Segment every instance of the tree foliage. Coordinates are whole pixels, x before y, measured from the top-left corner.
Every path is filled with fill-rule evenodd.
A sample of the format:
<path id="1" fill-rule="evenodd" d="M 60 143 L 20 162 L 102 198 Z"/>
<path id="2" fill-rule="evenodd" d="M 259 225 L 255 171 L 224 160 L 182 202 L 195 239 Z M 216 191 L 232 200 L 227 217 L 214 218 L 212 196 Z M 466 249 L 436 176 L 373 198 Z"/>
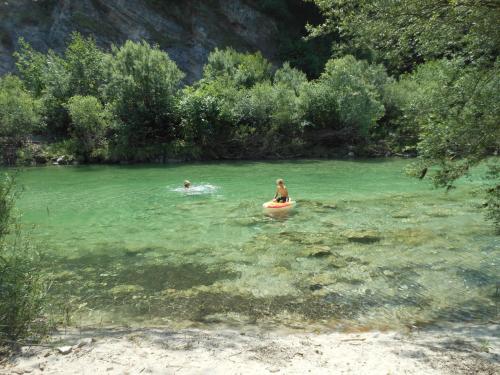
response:
<path id="1" fill-rule="evenodd" d="M 223 79 L 231 80 L 237 86 L 250 87 L 259 82 L 270 79 L 272 75 L 272 65 L 264 58 L 260 52 L 252 54 L 244 53 L 240 53 L 231 48 L 220 50 L 216 48 L 208 57 L 208 61 L 204 68 L 203 75 L 203 79 L 207 81 Z"/>
<path id="2" fill-rule="evenodd" d="M 111 121 L 111 116 L 103 107 L 99 100 L 92 96 L 78 96 L 71 97 L 67 105 L 71 120 L 70 132 L 73 143 L 75 155 L 80 158 L 85 162 L 103 160 L 106 156 L 107 147 L 106 132 L 110 125 Z"/>
<path id="3" fill-rule="evenodd" d="M 109 83 L 105 86 L 106 98 L 118 120 L 117 130 L 119 153 L 127 158 L 133 158 L 134 149 L 147 147 L 147 145 L 167 143 L 175 139 L 177 133 L 178 123 L 175 111 L 176 105 L 176 96 L 184 75 L 166 53 L 162 51 L 156 46 L 152 46 L 145 42 L 137 43 L 128 40 L 122 47 L 113 47 L 112 55 L 109 61 Z"/>
<path id="4" fill-rule="evenodd" d="M 308 84 L 302 94 L 302 103 L 307 121 L 317 128 L 335 130 L 332 134 L 336 137 L 352 140 L 359 136 L 367 136 L 369 128 L 375 125 L 377 121 L 383 116 L 384 112 L 380 91 L 387 79 L 387 75 L 382 67 L 369 65 L 366 61 L 358 61 L 352 55 L 339 59 L 333 59 L 328 61 L 324 71 L 319 79 Z"/>
<path id="5" fill-rule="evenodd" d="M 100 88 L 106 81 L 106 73 L 105 66 L 108 61 L 107 56 L 102 50 L 98 48 L 93 38 L 83 38 L 79 33 L 74 33 L 70 43 L 65 52 L 65 67 L 68 74 L 68 86 L 72 96 L 76 95 L 80 95 L 84 96 L 91 95 L 96 97 L 100 97 Z"/>
<path id="6" fill-rule="evenodd" d="M 31 96 L 29 92 L 25 89 L 22 81 L 17 77 L 10 75 L 0 77 L 0 137 L 6 137 L 10 139 L 12 143 L 16 144 L 22 141 L 28 136 L 40 128 L 40 103 Z"/>
<path id="7" fill-rule="evenodd" d="M 92 37 L 86 38 L 77 33 L 73 33 L 69 44 L 63 57 L 50 50 L 46 55 L 35 51 L 21 38 L 19 50 L 15 53 L 17 69 L 27 88 L 37 98 L 41 99 L 44 119 L 49 135 L 56 137 L 64 137 L 68 135 L 70 120 L 66 105 L 67 101 L 74 95 L 90 95 L 99 96 L 101 87 L 105 81 L 106 73 L 104 66 L 107 55 L 98 48 Z"/>
<path id="8" fill-rule="evenodd" d="M 419 0 L 397 1 L 376 0 L 372 1 L 356 0 L 352 1 L 340 0 L 309 0 L 316 4 L 326 19 L 320 26 L 309 26 L 310 36 L 314 36 L 332 33 L 338 36 L 338 42 L 334 46 L 334 51 L 339 54 L 352 53 L 359 57 L 370 58 L 385 64 L 391 72 L 402 72 L 411 70 L 424 61 L 443 58 L 460 57 L 469 63 L 490 66 L 498 55 L 500 43 L 500 30 L 496 25 L 500 15 L 500 6 L 498 2 L 487 0 Z"/>
<path id="9" fill-rule="evenodd" d="M 500 65 L 498 57 L 500 42 L 500 30 L 497 25 L 500 14 L 500 3 L 488 0 L 439 0 L 377 1 L 312 0 L 319 8 L 325 17 L 325 22 L 317 27 L 308 27 L 312 36 L 333 33 L 339 38 L 333 49 L 338 54 L 343 54 L 347 51 L 385 64 L 389 71 L 398 75 L 406 72 L 399 81 L 387 86 L 386 107 L 392 118 L 386 118 L 384 123 L 397 132 L 408 135 L 412 127 L 419 140 L 417 147 L 420 161 L 413 167 L 413 173 L 421 177 L 433 166 L 437 167 L 430 175 L 436 185 L 451 188 L 456 180 L 468 172 L 472 166 L 484 161 L 499 150 L 500 128 L 497 123 L 500 117 L 499 102 Z M 498 191 L 498 178 L 495 186 L 487 189 L 491 192 Z M 495 206 L 490 196 L 490 208 Z M 498 217 L 493 212 L 489 217 Z"/>

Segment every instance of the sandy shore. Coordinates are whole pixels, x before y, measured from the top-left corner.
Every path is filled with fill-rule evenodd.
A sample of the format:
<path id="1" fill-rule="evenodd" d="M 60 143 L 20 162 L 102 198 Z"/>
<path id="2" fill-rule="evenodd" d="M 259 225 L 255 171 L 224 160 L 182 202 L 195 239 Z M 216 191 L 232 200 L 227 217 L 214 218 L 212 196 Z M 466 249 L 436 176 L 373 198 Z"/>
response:
<path id="1" fill-rule="evenodd" d="M 0 367 L 1 374 L 212 374 L 395 374 L 496 374 L 500 372 L 500 325 L 460 325 L 443 329 L 428 329 L 404 334 L 392 332 L 343 333 L 330 332 L 308 333 L 275 331 L 222 329 L 216 330 L 188 329 L 173 331 L 163 328 L 135 330 L 130 329 L 124 330 L 75 331 L 54 337 L 52 347 L 24 347 L 19 354 L 11 358 Z M 69 354 L 60 354 L 56 348 L 64 345 L 73 346 Z"/>

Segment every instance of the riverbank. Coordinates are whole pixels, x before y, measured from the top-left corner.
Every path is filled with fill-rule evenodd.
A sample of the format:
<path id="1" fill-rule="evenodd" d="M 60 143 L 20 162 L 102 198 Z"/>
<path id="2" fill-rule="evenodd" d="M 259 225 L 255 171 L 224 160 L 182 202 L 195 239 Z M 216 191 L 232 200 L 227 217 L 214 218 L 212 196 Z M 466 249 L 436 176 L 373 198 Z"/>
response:
<path id="1" fill-rule="evenodd" d="M 371 374 L 495 374 L 500 368 L 500 328 L 499 324 L 477 325 L 460 324 L 445 328 L 432 328 L 405 333 L 387 332 L 365 332 L 359 333 L 276 331 L 266 331 L 250 328 L 238 330 L 225 328 L 216 330 L 196 329 L 170 330 L 166 328 L 144 329 L 121 329 L 74 331 L 52 337 L 47 347 L 25 347 L 0 368 L 0 374 L 212 374 Z M 74 346 L 70 353 L 62 354 L 56 349 L 62 346 Z"/>

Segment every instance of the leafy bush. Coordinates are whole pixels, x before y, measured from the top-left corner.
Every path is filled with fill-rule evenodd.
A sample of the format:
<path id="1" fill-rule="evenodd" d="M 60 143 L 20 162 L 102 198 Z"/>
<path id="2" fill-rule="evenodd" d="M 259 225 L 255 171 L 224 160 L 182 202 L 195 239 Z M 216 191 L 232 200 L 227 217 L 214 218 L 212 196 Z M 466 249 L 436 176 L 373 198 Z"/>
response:
<path id="1" fill-rule="evenodd" d="M 35 100 L 24 87 L 20 79 L 10 74 L 0 78 L 0 148 L 2 152 L 1 158 L 4 164 L 12 165 L 16 163 L 18 156 L 19 149 L 24 146 L 29 135 L 41 129 L 40 122 L 40 105 L 39 101 Z"/>
<path id="2" fill-rule="evenodd" d="M 247 129 L 247 136 L 241 140 L 242 148 L 248 156 L 283 156 L 297 153 L 297 147 L 302 144 L 300 140 L 302 133 L 303 117 L 299 105 L 300 84 L 296 82 L 285 82 L 279 74 L 274 84 L 270 82 L 262 82 L 246 90 L 241 90 L 232 111 L 234 120 L 238 128 Z"/>
<path id="3" fill-rule="evenodd" d="M 196 86 L 184 89 L 178 107 L 186 138 L 191 144 L 200 146 L 196 155 L 207 155 L 213 158 L 240 158 L 277 156 L 294 154 L 301 143 L 299 139 L 302 129 L 302 118 L 299 112 L 299 95 L 302 85 L 307 82 L 305 75 L 286 64 L 276 72 L 273 82 L 268 74 L 255 75 L 251 81 L 239 79 L 241 71 L 248 71 L 242 68 L 243 55 L 229 49 L 224 51 L 215 51 L 209 64 L 205 69 L 204 77 Z M 266 60 L 257 65 L 264 67 L 270 65 Z"/>
<path id="4" fill-rule="evenodd" d="M 420 140 L 418 146 L 421 168 L 428 168 L 433 165 L 439 166 L 431 177 L 436 185 L 450 188 L 455 180 L 467 172 L 471 167 L 487 157 L 500 148 L 500 129 L 498 125 L 498 119 L 500 96 L 500 76 L 498 67 L 487 72 L 465 64 L 460 59 L 432 61 L 420 66 L 413 74 L 404 78 L 412 84 L 413 89 L 405 108 L 409 121 L 416 123 L 419 128 Z"/>
<path id="5" fill-rule="evenodd" d="M 116 151 L 122 158 L 134 159 L 135 150 L 147 147 L 151 144 L 167 144 L 175 140 L 178 134 L 178 121 L 176 113 L 176 96 L 182 79 L 184 75 L 166 53 L 160 50 L 158 46 L 150 46 L 147 42 L 137 43 L 128 40 L 121 48 L 113 47 L 113 55 L 109 62 L 109 83 L 106 88 L 106 98 L 110 102 L 112 111 L 118 120 Z"/>
<path id="6" fill-rule="evenodd" d="M 67 110 L 67 101 L 74 95 L 90 95 L 99 96 L 106 77 L 105 62 L 108 55 L 99 49 L 92 38 L 83 38 L 79 33 L 73 33 L 69 44 L 63 57 L 51 51 L 45 54 L 34 51 L 29 44 L 20 39 L 20 48 L 15 55 L 17 59 L 16 67 L 27 87 L 35 97 L 40 98 L 42 103 L 43 115 L 50 137 L 67 137 L 69 128 L 70 120 Z"/>
<path id="7" fill-rule="evenodd" d="M 234 125 L 232 109 L 239 91 L 227 78 L 210 81 L 203 81 L 194 87 L 188 87 L 183 90 L 178 105 L 178 112 L 181 118 L 183 137 L 192 147 L 194 158 L 220 158 L 229 157 L 230 150 L 235 147 L 234 136 L 236 130 Z"/>
<path id="8" fill-rule="evenodd" d="M 14 142 L 20 142 L 36 130 L 39 130 L 40 120 L 39 112 L 40 108 L 39 102 L 34 99 L 24 87 L 22 81 L 17 77 L 10 75 L 0 77 L 0 136 L 4 137 L 8 137 Z"/>
<path id="9" fill-rule="evenodd" d="M 85 162 L 102 159 L 106 157 L 107 142 L 105 136 L 110 123 L 111 123 L 111 117 L 97 98 L 90 96 L 74 96 L 69 100 L 67 105 L 71 119 L 70 133 L 73 141 L 74 149 L 74 154 Z"/>
<path id="10" fill-rule="evenodd" d="M 368 130 L 383 116 L 384 112 L 380 90 L 387 77 L 382 67 L 369 65 L 366 61 L 359 61 L 350 55 L 340 59 L 329 60 L 320 78 L 304 86 L 301 95 L 301 100 L 306 120 L 316 129 L 323 129 L 334 130 L 334 135 L 344 140 L 352 141 L 362 136 L 368 136 Z"/>
<path id="11" fill-rule="evenodd" d="M 101 87 L 106 83 L 106 72 L 105 65 L 109 56 L 97 47 L 94 39 L 82 37 L 79 33 L 73 33 L 70 43 L 65 52 L 65 66 L 68 73 L 68 84 L 71 96 L 79 95 L 84 96 L 92 96 L 99 97 L 101 93 Z"/>
<path id="12" fill-rule="evenodd" d="M 216 49 L 208 56 L 208 61 L 204 68 L 203 79 L 206 81 L 225 79 L 232 81 L 235 86 L 249 88 L 257 83 L 271 79 L 272 73 L 272 65 L 264 58 L 259 51 L 253 54 L 245 53 L 240 53 L 231 48 L 223 50 Z"/>

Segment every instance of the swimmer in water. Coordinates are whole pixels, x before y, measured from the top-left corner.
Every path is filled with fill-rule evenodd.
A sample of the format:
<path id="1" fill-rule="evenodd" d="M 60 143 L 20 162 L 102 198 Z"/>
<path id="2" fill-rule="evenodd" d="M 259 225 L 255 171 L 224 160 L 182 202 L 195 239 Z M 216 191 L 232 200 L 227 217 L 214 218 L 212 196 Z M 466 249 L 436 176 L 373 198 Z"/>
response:
<path id="1" fill-rule="evenodd" d="M 191 186 L 191 182 L 189 180 L 185 180 L 184 183 L 184 187 L 185 189 L 189 189 Z"/>

